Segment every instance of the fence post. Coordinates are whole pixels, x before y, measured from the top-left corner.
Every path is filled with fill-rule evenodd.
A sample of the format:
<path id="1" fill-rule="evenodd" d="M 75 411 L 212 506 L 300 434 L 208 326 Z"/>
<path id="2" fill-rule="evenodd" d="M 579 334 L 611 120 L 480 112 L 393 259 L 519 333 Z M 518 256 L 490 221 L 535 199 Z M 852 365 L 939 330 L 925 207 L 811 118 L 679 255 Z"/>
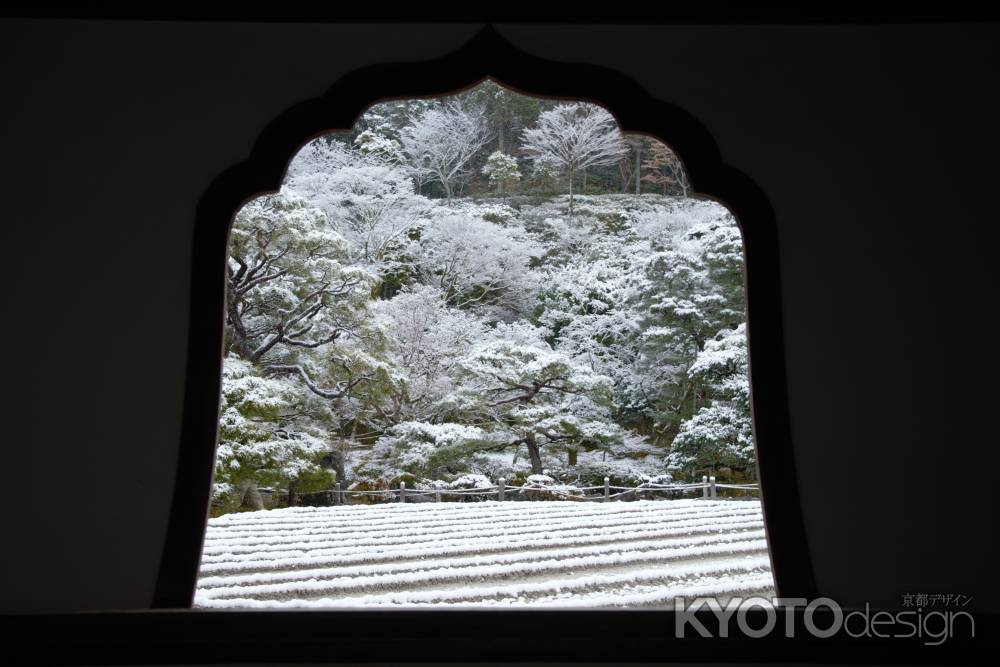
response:
<path id="1" fill-rule="evenodd" d="M 716 480 L 716 476 L 710 476 L 709 479 L 710 491 L 710 495 L 713 499 L 717 498 Z"/>
<path id="2" fill-rule="evenodd" d="M 603 497 L 603 502 L 608 502 L 610 498 L 610 481 L 609 477 L 604 477 L 603 484 L 604 482 Z"/>
<path id="3" fill-rule="evenodd" d="M 498 481 L 498 500 L 502 502 L 505 500 L 505 478 L 500 477 Z"/>
<path id="4" fill-rule="evenodd" d="M 342 483 L 338 481 L 336 484 L 335 499 L 335 505 L 340 505 L 344 504 L 344 497 L 342 489 Z"/>
<path id="5" fill-rule="evenodd" d="M 709 496 L 708 479 L 707 475 L 702 477 L 703 491 L 703 499 L 707 499 Z"/>
<path id="6" fill-rule="evenodd" d="M 436 490 L 435 493 L 435 502 L 441 503 L 441 494 L 440 490 Z"/>
<path id="7" fill-rule="evenodd" d="M 399 502 L 404 503 L 406 502 L 406 486 L 405 481 L 400 481 L 399 498 Z"/>

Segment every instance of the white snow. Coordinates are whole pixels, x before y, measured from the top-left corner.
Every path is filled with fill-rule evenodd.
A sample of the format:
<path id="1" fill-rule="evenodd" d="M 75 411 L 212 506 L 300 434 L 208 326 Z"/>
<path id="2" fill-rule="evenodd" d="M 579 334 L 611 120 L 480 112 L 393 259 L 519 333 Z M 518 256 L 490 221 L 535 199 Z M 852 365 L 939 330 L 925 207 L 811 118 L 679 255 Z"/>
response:
<path id="1" fill-rule="evenodd" d="M 227 515 L 209 520 L 195 605 L 208 608 L 324 608 L 370 606 L 664 606 L 678 596 L 706 595 L 725 596 L 749 592 L 770 594 L 773 588 L 759 500 L 694 500 L 596 503 L 558 501 L 391 504 L 285 509 Z"/>

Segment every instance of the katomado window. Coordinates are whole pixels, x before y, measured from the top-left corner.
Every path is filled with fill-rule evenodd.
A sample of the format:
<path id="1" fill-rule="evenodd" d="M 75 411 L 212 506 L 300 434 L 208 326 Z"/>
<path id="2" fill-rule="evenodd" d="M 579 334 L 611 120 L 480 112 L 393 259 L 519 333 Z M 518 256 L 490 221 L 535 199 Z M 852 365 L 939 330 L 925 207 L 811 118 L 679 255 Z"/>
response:
<path id="1" fill-rule="evenodd" d="M 694 193 L 683 163 L 670 147 L 649 135 L 624 133 L 609 110 L 587 101 L 531 97 L 489 80 L 445 97 L 400 99 L 370 106 L 349 131 L 324 134 L 308 142 L 291 160 L 279 191 L 253 198 L 236 213 L 228 240 L 221 399 L 211 512 L 201 556 L 196 608 L 313 608 L 409 606 L 664 607 L 687 595 L 773 594 L 774 586 L 758 491 L 748 363 L 743 237 L 728 208 Z"/>

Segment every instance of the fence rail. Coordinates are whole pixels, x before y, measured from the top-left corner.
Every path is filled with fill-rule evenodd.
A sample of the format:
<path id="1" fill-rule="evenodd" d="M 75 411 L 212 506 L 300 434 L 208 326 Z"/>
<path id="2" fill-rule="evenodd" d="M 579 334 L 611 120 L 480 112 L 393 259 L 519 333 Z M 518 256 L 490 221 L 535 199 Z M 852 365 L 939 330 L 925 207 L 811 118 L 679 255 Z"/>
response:
<path id="1" fill-rule="evenodd" d="M 707 499 L 717 498 L 719 488 L 752 493 L 759 490 L 759 483 L 729 484 L 717 483 L 715 476 L 704 476 L 701 483 L 671 484 L 655 484 L 651 483 L 630 487 L 611 485 L 610 479 L 606 477 L 603 485 L 582 487 L 527 485 L 509 485 L 502 478 L 493 486 L 465 489 L 427 488 L 407 488 L 405 482 L 401 482 L 398 489 L 354 490 L 343 489 L 339 482 L 335 489 L 319 493 L 332 494 L 333 505 L 349 504 L 352 497 L 388 498 L 397 502 L 442 502 L 444 497 L 478 496 L 480 500 L 529 500 L 545 495 L 586 502 L 604 502 L 637 498 L 641 495 L 661 493 L 681 494 L 701 491 L 701 497 Z M 595 494 L 587 494 L 593 491 L 600 491 Z"/>

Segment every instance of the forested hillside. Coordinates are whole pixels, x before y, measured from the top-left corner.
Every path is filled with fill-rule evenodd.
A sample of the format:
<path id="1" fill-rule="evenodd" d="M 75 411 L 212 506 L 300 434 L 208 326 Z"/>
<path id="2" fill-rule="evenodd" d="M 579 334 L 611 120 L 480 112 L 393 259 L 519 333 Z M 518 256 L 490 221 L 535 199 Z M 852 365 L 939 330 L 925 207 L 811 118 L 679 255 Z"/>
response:
<path id="1" fill-rule="evenodd" d="M 215 488 L 215 512 L 264 507 L 261 487 L 283 491 L 294 504 L 296 495 L 341 484 L 365 489 L 412 484 L 444 488 L 475 487 L 496 479 L 600 483 L 606 475 L 616 484 L 690 479 L 705 474 L 742 479 L 753 476 L 754 454 L 750 423 L 741 236 L 732 216 L 718 203 L 694 197 L 680 162 L 667 147 L 646 137 L 622 135 L 609 114 L 595 105 L 526 98 L 487 82 L 454 97 L 382 103 L 366 112 L 352 131 L 318 138 L 303 148 L 289 166 L 282 191 L 249 202 L 235 217 L 229 248 L 225 352 Z"/>

